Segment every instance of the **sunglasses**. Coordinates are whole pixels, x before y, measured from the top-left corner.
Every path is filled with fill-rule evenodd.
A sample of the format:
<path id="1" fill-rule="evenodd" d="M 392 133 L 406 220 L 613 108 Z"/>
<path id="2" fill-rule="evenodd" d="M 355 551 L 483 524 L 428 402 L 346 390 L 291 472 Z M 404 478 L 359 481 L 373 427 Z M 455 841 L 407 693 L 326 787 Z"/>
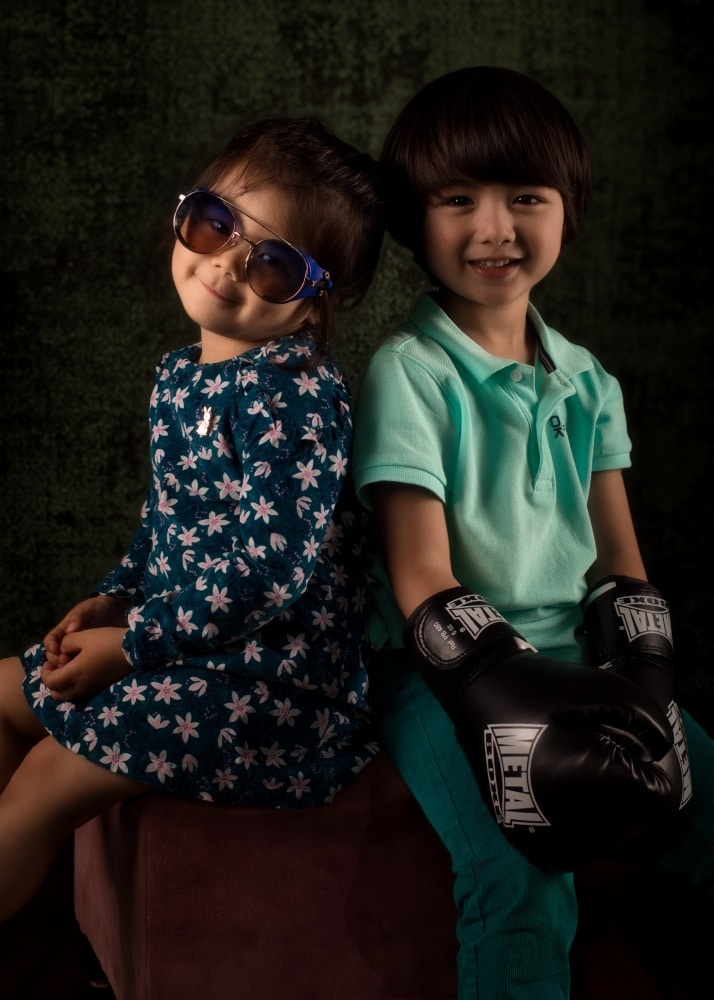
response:
<path id="1" fill-rule="evenodd" d="M 249 244 L 250 249 L 245 260 L 245 276 L 253 292 L 265 301 L 276 303 L 285 303 L 302 298 L 316 296 L 333 287 L 328 273 L 306 254 L 275 234 L 275 238 L 253 242 L 242 233 L 240 227 L 243 216 L 272 233 L 268 227 L 212 192 L 200 188 L 180 196 L 173 220 L 174 233 L 181 244 L 193 253 L 210 254 L 219 252 L 239 239 Z"/>

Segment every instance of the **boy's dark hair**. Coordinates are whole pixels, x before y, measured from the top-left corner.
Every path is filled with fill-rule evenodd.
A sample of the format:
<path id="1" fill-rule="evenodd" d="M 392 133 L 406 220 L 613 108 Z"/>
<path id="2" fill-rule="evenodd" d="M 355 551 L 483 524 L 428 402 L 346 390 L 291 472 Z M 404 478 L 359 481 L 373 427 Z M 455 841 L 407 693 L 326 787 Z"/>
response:
<path id="1" fill-rule="evenodd" d="M 223 180 L 236 177 L 246 180 L 250 186 L 275 183 L 288 194 L 290 202 L 286 232 L 280 234 L 312 257 L 329 272 L 334 287 L 319 299 L 320 318 L 319 327 L 313 330 L 320 356 L 333 344 L 338 310 L 356 305 L 367 291 L 377 267 L 385 227 L 383 169 L 372 157 L 337 137 L 329 127 L 314 117 L 265 119 L 241 128 L 200 173 L 195 186 L 212 189 Z M 306 311 L 314 300 L 306 299 Z"/>
<path id="2" fill-rule="evenodd" d="M 397 242 L 411 249 L 418 262 L 426 199 L 452 183 L 473 179 L 483 183 L 490 182 L 536 184 L 557 189 L 562 195 L 565 213 L 563 244 L 570 242 L 579 232 L 587 203 L 591 179 L 590 157 L 582 135 L 569 112 L 544 86 L 522 73 L 501 67 L 479 66 L 452 71 L 432 81 L 407 102 L 393 124 L 385 140 L 380 157 L 389 175 L 388 229 Z"/>

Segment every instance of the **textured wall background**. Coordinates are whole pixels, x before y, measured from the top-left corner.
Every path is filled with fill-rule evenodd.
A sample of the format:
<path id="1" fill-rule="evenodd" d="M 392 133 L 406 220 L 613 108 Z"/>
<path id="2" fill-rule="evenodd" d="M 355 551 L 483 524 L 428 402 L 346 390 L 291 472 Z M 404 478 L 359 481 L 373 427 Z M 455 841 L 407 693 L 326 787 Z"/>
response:
<path id="1" fill-rule="evenodd" d="M 710 569 L 713 512 L 707 485 L 711 471 L 712 310 L 708 259 L 711 241 L 712 84 L 711 49 L 714 9 L 706 0 L 490 0 L 446 0 L 328 4 L 314 0 L 177 0 L 46 2 L 27 0 L 7 7 L 0 26 L 2 143 L 0 466 L 0 654 L 38 640 L 72 603 L 84 596 L 124 550 L 148 482 L 146 407 L 155 363 L 163 350 L 194 338 L 172 288 L 168 266 L 170 221 L 177 196 L 192 181 L 195 169 L 240 123 L 267 115 L 317 113 L 347 139 L 376 154 L 392 117 L 417 87 L 448 70 L 480 62 L 506 65 L 534 75 L 557 93 L 578 119 L 594 155 L 594 191 L 585 231 L 534 298 L 549 322 L 574 340 L 589 345 L 623 381 L 635 451 L 629 486 L 651 577 L 671 599 L 682 674 L 682 699 L 712 721 Z M 362 306 L 343 320 L 340 347 L 354 384 L 378 339 L 403 315 L 421 287 L 421 277 L 403 253 L 387 242 L 379 277 Z"/>

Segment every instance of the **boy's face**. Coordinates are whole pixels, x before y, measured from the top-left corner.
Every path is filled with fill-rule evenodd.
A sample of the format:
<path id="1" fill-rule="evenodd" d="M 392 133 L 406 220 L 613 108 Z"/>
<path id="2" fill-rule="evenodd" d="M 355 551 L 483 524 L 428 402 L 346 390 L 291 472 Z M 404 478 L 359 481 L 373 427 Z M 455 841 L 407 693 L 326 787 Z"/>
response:
<path id="1" fill-rule="evenodd" d="M 473 181 L 448 188 L 430 199 L 426 205 L 422 241 L 424 262 L 441 285 L 440 301 L 448 314 L 461 313 L 471 307 L 506 308 L 518 302 L 526 306 L 532 288 L 548 274 L 556 262 L 561 251 L 564 225 L 564 209 L 562 197 L 556 189 L 537 186 L 495 183 L 483 184 Z"/>

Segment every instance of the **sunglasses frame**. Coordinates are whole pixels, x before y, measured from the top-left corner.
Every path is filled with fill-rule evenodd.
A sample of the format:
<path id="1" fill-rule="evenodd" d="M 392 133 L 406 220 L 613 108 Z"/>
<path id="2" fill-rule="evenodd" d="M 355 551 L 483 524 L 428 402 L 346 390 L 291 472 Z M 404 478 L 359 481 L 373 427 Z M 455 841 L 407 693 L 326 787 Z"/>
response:
<path id="1" fill-rule="evenodd" d="M 173 225 L 175 236 L 184 247 L 194 253 L 206 254 L 221 253 L 239 239 L 248 244 L 250 248 L 244 262 L 245 277 L 254 293 L 265 301 L 277 304 L 283 304 L 303 298 L 317 296 L 330 290 L 333 284 L 328 271 L 323 268 L 306 253 L 276 233 L 272 229 L 237 206 L 233 205 L 221 196 L 210 190 L 203 188 L 195 188 L 187 193 L 179 195 L 179 202 L 174 212 Z M 248 272 L 248 265 L 254 251 L 269 240 L 265 239 L 254 242 L 244 235 L 237 227 L 238 220 L 236 213 L 246 217 L 268 232 L 279 242 L 298 254 L 305 266 L 303 280 L 297 291 L 285 298 L 278 298 L 261 294 L 253 287 Z M 233 230 L 229 237 L 220 246 L 213 250 L 203 251 L 196 250 L 186 242 L 180 232 L 179 211 L 186 201 L 194 195 L 207 196 L 216 200 L 228 209 L 233 221 Z"/>

